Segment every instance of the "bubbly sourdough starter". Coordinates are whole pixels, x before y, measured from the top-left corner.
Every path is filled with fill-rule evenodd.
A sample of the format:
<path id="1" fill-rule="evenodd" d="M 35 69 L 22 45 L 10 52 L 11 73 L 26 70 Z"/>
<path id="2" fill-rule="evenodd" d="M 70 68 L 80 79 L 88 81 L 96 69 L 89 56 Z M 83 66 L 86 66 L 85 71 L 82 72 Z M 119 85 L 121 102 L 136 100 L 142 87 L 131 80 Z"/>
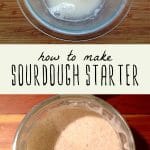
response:
<path id="1" fill-rule="evenodd" d="M 47 2 L 48 8 L 49 10 L 52 15 L 60 19 L 72 19 L 78 20 L 87 18 L 91 16 L 92 15 L 96 15 L 99 11 L 101 9 L 102 1 L 104 0 L 45 0 L 46 4 Z"/>
<path id="2" fill-rule="evenodd" d="M 62 109 L 56 109 L 48 113 L 48 117 L 35 123 L 36 125 L 28 132 L 30 132 L 28 137 L 27 146 L 27 150 L 122 150 L 121 145 L 120 139 L 118 135 L 109 123 L 103 119 L 96 113 L 92 111 L 85 109 L 77 108 L 67 109 L 64 107 L 60 108 Z"/>

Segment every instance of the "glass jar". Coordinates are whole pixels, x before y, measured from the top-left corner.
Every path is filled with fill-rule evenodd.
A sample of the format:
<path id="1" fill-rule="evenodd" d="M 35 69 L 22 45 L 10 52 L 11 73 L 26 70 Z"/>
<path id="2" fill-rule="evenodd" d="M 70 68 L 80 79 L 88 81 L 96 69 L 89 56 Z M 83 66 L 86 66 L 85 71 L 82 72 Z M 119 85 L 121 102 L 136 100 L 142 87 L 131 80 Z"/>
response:
<path id="1" fill-rule="evenodd" d="M 135 145 L 133 137 L 130 129 L 125 121 L 118 111 L 117 111 L 109 104 L 103 100 L 99 98 L 93 96 L 87 95 L 59 95 L 51 98 L 42 102 L 36 106 L 26 115 L 17 131 L 13 144 L 13 150 L 27 150 L 27 142 L 32 130 L 33 129 L 35 124 L 48 116 L 50 111 L 52 111 L 57 108 L 58 109 L 62 107 L 62 106 L 66 106 L 71 109 L 75 108 L 79 108 L 81 109 L 85 108 L 91 111 L 96 113 L 102 118 L 106 120 L 113 128 L 117 134 L 120 139 L 122 148 L 122 150 L 135 150 Z"/>

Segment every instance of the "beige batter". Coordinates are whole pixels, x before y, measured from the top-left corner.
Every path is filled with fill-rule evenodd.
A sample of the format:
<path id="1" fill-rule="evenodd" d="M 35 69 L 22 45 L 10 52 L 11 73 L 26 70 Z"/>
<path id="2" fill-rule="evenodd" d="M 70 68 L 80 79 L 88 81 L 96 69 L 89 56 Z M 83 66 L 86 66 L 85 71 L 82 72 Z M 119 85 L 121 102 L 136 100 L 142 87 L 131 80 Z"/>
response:
<path id="1" fill-rule="evenodd" d="M 121 143 L 119 137 L 115 131 L 109 123 L 102 118 L 96 113 L 92 111 L 86 109 L 78 108 L 74 109 L 76 108 L 69 109 L 71 108 L 61 107 L 63 108 L 56 109 L 48 113 L 48 114 L 47 118 L 38 121 L 29 134 L 28 140 L 27 143 L 27 150 L 122 150 L 121 145 Z"/>

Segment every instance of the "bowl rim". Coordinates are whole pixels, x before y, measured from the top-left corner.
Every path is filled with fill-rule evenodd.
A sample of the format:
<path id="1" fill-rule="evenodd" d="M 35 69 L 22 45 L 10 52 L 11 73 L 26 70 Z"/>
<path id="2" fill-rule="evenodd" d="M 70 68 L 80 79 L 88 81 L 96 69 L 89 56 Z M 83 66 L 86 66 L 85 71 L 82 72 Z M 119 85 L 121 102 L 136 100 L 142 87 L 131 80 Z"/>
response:
<path id="1" fill-rule="evenodd" d="M 41 32 L 45 34 L 50 37 L 53 37 L 60 40 L 69 41 L 74 41 L 74 42 L 91 40 L 96 38 L 99 37 L 103 36 L 108 33 L 115 29 L 125 18 L 127 15 L 131 7 L 132 1 L 134 0 L 126 0 L 126 3 L 123 2 L 123 0 L 120 3 L 117 9 L 120 11 L 115 11 L 113 15 L 111 15 L 111 17 L 105 21 L 105 23 L 92 29 L 92 28 L 88 30 L 75 32 L 71 32 L 66 30 L 60 29 L 51 25 L 52 26 L 48 26 L 43 19 L 39 17 L 36 13 L 31 7 L 32 7 L 27 0 L 17 0 L 18 5 L 22 12 L 25 17 L 32 26 Z"/>
<path id="2" fill-rule="evenodd" d="M 71 98 L 76 100 L 81 98 L 88 99 L 89 99 L 90 102 L 90 98 L 91 99 L 95 101 L 99 104 L 103 106 L 113 112 L 115 116 L 118 116 L 120 121 L 123 123 L 129 134 L 130 140 L 131 138 L 131 142 L 133 145 L 133 150 L 136 150 L 135 142 L 133 136 L 132 132 L 129 126 L 123 117 L 113 106 L 102 99 L 98 97 L 91 95 L 57 95 L 53 96 L 43 101 L 32 107 L 32 108 L 25 116 L 21 122 L 18 128 L 17 128 L 15 136 L 13 140 L 12 146 L 12 150 L 16 150 L 17 146 L 18 139 L 21 132 L 24 126 L 30 118 L 32 115 L 36 114 L 37 111 L 46 106 L 56 101 L 64 100 L 65 99 L 69 99 Z"/>

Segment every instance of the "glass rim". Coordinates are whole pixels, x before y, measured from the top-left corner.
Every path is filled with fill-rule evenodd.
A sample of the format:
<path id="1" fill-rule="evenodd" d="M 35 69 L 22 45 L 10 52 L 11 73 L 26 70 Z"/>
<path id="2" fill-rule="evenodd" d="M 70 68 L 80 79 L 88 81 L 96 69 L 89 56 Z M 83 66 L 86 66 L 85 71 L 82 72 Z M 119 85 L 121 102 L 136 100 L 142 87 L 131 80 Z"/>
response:
<path id="1" fill-rule="evenodd" d="M 33 107 L 25 116 L 21 122 L 18 128 L 17 128 L 15 136 L 13 140 L 12 146 L 12 150 L 16 150 L 17 146 L 17 142 L 18 142 L 19 135 L 21 132 L 24 126 L 30 118 L 32 115 L 36 114 L 36 112 L 45 106 L 46 106 L 56 101 L 70 99 L 70 98 L 76 100 L 82 98 L 90 100 L 94 100 L 95 101 L 102 106 L 103 106 L 114 113 L 115 116 L 118 116 L 119 119 L 123 124 L 127 130 L 128 133 L 131 140 L 132 146 L 133 146 L 133 150 L 136 150 L 135 142 L 133 136 L 132 132 L 129 126 L 121 114 L 110 104 L 106 102 L 102 99 L 92 95 L 55 95 L 57 96 L 53 96 L 41 102 L 34 106 Z"/>
<path id="2" fill-rule="evenodd" d="M 123 9 L 121 9 L 118 13 L 117 11 L 114 19 L 114 17 L 109 19 L 108 20 L 103 26 L 99 26 L 88 31 L 89 32 L 83 31 L 85 32 L 79 33 L 71 32 L 57 28 L 56 28 L 52 26 L 48 28 L 44 22 L 43 24 L 41 19 L 40 18 L 41 22 L 40 23 L 39 18 L 31 8 L 31 11 L 28 9 L 25 3 L 26 0 L 17 0 L 18 5 L 22 12 L 25 17 L 32 26 L 41 32 L 50 37 L 52 37 L 60 40 L 76 42 L 81 41 L 86 41 L 90 40 L 103 36 L 108 33 L 115 29 L 125 18 L 127 15 L 131 7 L 131 4 L 133 0 L 127 0 L 127 1 Z M 122 4 L 121 3 L 119 8 L 120 8 Z"/>

